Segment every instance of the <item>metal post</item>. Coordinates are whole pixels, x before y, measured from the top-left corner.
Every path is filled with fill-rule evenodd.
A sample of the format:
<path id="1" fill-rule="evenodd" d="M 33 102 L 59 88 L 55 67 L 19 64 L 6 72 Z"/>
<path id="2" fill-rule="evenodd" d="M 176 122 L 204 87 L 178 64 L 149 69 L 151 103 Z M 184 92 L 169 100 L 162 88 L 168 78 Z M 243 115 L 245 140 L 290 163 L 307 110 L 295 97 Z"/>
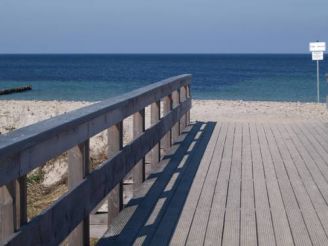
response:
<path id="1" fill-rule="evenodd" d="M 317 60 L 317 101 L 319 104 L 320 100 L 320 90 L 319 85 L 320 87 L 319 75 L 320 77 L 319 72 L 319 60 Z"/>

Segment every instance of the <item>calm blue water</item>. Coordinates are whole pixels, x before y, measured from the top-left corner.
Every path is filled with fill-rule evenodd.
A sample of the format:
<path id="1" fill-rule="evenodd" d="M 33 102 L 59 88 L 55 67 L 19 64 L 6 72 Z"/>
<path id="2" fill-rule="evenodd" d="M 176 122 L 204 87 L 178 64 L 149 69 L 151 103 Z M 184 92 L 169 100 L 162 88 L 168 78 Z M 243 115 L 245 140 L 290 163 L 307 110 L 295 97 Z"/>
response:
<path id="1" fill-rule="evenodd" d="M 316 63 L 311 61 L 311 55 L 307 55 L 0 55 L 0 88 L 4 88 L 32 84 L 33 90 L 29 92 L 14 94 L 6 96 L 0 96 L 0 99 L 73 100 L 85 100 L 92 101 L 105 99 L 171 76 L 190 72 L 193 76 L 192 93 L 194 98 L 203 99 L 271 100 L 276 101 L 316 101 Z M 328 62 L 324 60 L 321 64 L 321 102 L 328 93 L 327 84 L 324 79 L 324 74 L 328 72 Z"/>

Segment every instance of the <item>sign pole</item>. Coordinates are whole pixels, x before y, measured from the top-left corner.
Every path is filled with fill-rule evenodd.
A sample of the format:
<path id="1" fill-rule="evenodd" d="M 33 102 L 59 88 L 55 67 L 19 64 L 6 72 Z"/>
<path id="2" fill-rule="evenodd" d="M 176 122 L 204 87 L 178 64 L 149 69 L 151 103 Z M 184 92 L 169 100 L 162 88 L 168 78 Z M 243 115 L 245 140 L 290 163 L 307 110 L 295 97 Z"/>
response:
<path id="1" fill-rule="evenodd" d="M 320 79 L 319 75 L 320 77 L 319 72 L 319 60 L 317 60 L 317 101 L 319 104 L 320 100 Z"/>
<path id="2" fill-rule="evenodd" d="M 309 49 L 311 53 L 312 51 L 312 59 L 313 61 L 317 61 L 317 101 L 319 104 L 320 100 L 320 80 L 319 65 L 319 61 L 324 59 L 324 53 L 326 50 L 326 43 L 317 41 L 318 42 L 311 42 L 309 45 Z"/>

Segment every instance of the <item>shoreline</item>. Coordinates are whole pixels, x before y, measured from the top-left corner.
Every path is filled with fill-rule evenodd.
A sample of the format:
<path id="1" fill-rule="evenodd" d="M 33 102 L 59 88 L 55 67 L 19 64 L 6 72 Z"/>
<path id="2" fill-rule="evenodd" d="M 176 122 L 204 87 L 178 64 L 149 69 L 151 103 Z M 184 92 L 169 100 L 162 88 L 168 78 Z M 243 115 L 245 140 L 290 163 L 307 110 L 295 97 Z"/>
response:
<path id="1" fill-rule="evenodd" d="M 192 104 L 191 117 L 191 121 L 203 121 L 256 122 L 267 123 L 311 121 L 315 121 L 328 122 L 328 111 L 324 103 L 281 102 L 229 100 L 201 100 L 193 99 Z M 91 102 L 81 101 L 48 101 L 16 100 L 0 100 L 0 131 L 2 135 L 14 130 L 70 111 L 76 109 L 92 104 Z M 63 182 L 67 174 L 67 156 L 64 154 L 54 159 L 40 169 L 43 173 L 42 180 L 43 187 L 53 187 Z M 90 157 L 95 165 L 103 161 L 106 155 L 108 138 L 106 130 L 90 138 Z M 132 138 L 132 117 L 130 116 L 124 120 L 124 143 L 128 143 Z M 150 122 L 150 112 L 149 107 L 146 110 L 146 129 Z"/>
<path id="2" fill-rule="evenodd" d="M 216 100 L 206 99 L 202 100 L 196 99 L 192 99 L 191 121 L 198 121 L 256 121 L 261 122 L 294 121 L 321 121 L 328 122 L 328 111 L 325 103 L 305 102 L 291 102 L 269 101 L 254 101 L 232 100 Z M 10 131 L 50 118 L 63 114 L 73 110 L 93 104 L 98 102 L 80 101 L 68 101 L 52 100 L 48 101 L 30 100 L 0 100 L 0 133 L 4 134 Z M 146 112 L 147 115 L 147 107 Z"/>

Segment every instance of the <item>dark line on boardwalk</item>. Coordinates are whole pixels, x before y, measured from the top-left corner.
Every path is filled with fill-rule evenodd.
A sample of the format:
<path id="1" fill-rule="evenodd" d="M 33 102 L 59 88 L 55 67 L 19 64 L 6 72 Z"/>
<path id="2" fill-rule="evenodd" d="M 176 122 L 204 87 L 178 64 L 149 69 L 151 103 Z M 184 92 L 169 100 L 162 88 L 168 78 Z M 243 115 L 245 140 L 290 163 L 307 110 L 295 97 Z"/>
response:
<path id="1" fill-rule="evenodd" d="M 193 213 L 192 218 L 191 225 L 192 225 L 194 220 L 198 205 L 201 197 L 202 191 L 203 191 L 206 178 L 210 169 L 211 164 L 214 156 L 218 141 L 219 138 L 217 138 L 215 142 L 214 149 L 213 147 L 213 152 L 211 153 L 211 157 L 209 162 L 210 164 L 209 166 L 208 164 L 208 169 L 207 169 L 204 181 L 202 184 L 202 186 L 200 194 L 197 200 L 197 203 L 196 208 Z M 206 236 L 206 233 L 209 219 L 207 222 L 203 242 L 203 244 Z M 187 241 L 191 230 L 191 226 L 190 226 L 186 239 Z M 222 129 L 223 126 L 221 124 L 219 134 L 221 133 Z M 211 206 L 212 208 L 212 205 L 214 196 L 214 194 L 212 198 Z M 209 211 L 209 215 L 210 217 L 210 213 Z M 218 173 L 219 175 L 219 172 Z M 216 181 L 217 183 L 217 180 Z"/>
<path id="2" fill-rule="evenodd" d="M 293 185 L 292 185 L 290 177 L 288 172 L 286 168 L 286 164 L 284 159 L 281 153 L 281 149 L 277 147 L 279 146 L 275 135 L 272 130 L 272 126 L 270 126 L 270 131 L 276 144 L 277 148 L 278 151 L 282 162 L 284 167 L 285 172 L 288 178 L 289 183 L 296 201 L 298 208 L 301 213 L 300 213 L 302 217 L 303 222 L 308 234 L 312 245 L 313 245 L 313 240 L 309 231 L 307 223 L 305 221 L 304 216 L 300 207 L 299 201 L 295 193 L 295 191 Z"/>
<path id="3" fill-rule="evenodd" d="M 266 172 L 264 166 L 264 161 L 262 153 L 262 149 L 260 143 L 258 130 L 258 126 L 259 125 L 255 124 L 255 130 L 257 137 L 257 143 L 259 147 L 259 153 L 261 157 L 261 161 L 263 172 L 265 183 L 267 199 L 268 201 L 270 213 L 272 227 L 275 241 L 276 246 L 277 245 L 276 230 L 274 224 L 274 222 L 272 212 L 272 208 L 269 196 L 269 192 L 267 182 Z"/>

